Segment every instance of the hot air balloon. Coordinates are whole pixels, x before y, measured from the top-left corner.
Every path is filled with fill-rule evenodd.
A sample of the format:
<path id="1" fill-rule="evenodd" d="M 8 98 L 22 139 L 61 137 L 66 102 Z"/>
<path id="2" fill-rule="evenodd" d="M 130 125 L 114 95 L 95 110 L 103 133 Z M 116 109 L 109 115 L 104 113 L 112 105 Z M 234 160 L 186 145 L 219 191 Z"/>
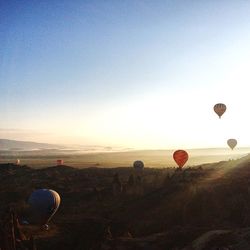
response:
<path id="1" fill-rule="evenodd" d="M 47 224 L 52 217 L 56 212 L 60 204 L 60 197 L 58 193 L 56 191 L 48 189 L 39 189 L 34 191 L 31 195 L 28 200 L 28 204 L 30 205 L 31 211 L 30 222 L 34 224 L 45 225 Z"/>
<path id="2" fill-rule="evenodd" d="M 144 164 L 142 161 L 138 160 L 134 162 L 133 165 L 133 166 L 135 170 L 135 172 L 137 176 L 141 176 L 143 174 Z"/>
<path id="3" fill-rule="evenodd" d="M 16 165 L 20 165 L 20 159 L 17 159 L 16 161 Z"/>
<path id="4" fill-rule="evenodd" d="M 180 169 L 184 166 L 187 161 L 189 157 L 187 152 L 184 150 L 178 150 L 174 152 L 173 157 L 175 161 L 179 167 Z"/>
<path id="5" fill-rule="evenodd" d="M 215 105 L 214 108 L 215 113 L 219 116 L 220 119 L 221 117 L 225 112 L 226 110 L 226 105 L 222 103 L 219 103 Z"/>
<path id="6" fill-rule="evenodd" d="M 133 167 L 138 170 L 142 170 L 144 167 L 144 163 L 142 161 L 138 160 L 133 163 Z"/>
<path id="7" fill-rule="evenodd" d="M 235 139 L 228 139 L 227 142 L 228 146 L 233 150 L 237 144 L 237 140 Z"/>
<path id="8" fill-rule="evenodd" d="M 60 159 L 57 160 L 57 165 L 59 166 L 64 164 L 64 161 Z"/>

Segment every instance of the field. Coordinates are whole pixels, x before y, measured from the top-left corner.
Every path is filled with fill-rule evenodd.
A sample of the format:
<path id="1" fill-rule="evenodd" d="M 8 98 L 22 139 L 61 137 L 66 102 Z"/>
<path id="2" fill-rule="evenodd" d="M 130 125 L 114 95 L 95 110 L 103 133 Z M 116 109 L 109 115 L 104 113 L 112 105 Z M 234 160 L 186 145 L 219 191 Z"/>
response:
<path id="1" fill-rule="evenodd" d="M 115 152 L 91 152 L 79 150 L 53 150 L 46 149 L 48 150 L 17 151 L 9 150 L 0 151 L 0 163 L 15 163 L 16 159 L 20 159 L 22 165 L 27 165 L 36 168 L 40 168 L 55 165 L 57 159 L 63 159 L 65 165 L 67 165 L 78 168 L 93 167 L 93 166 L 109 168 L 112 167 L 127 167 L 132 166 L 133 162 L 138 159 L 143 161 L 146 167 L 156 167 L 158 168 L 175 167 L 176 165 L 172 157 L 174 150 L 145 150 L 137 151 Z M 250 152 L 250 148 L 238 148 L 233 150 L 226 148 L 216 148 L 212 149 L 191 149 L 186 151 L 189 153 L 189 160 L 187 164 L 188 166 L 192 166 L 209 163 L 239 158 L 246 155 Z"/>

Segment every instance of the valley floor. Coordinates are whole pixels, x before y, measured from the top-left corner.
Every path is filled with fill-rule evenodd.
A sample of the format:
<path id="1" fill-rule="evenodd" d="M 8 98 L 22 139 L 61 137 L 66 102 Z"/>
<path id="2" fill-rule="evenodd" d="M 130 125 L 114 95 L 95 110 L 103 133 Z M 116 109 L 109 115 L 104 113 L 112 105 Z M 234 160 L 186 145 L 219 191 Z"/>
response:
<path id="1" fill-rule="evenodd" d="M 145 168 L 143 173 L 135 172 L 131 167 L 117 168 L 100 168 L 94 167 L 82 169 L 77 169 L 67 166 L 59 166 L 37 169 L 9 164 L 0 164 L 0 210 L 2 214 L 9 206 L 16 212 L 22 231 L 28 239 L 32 234 L 38 249 L 45 250 L 50 249 L 71 250 L 90 249 L 119 249 L 156 249 L 182 250 L 221 249 L 234 249 L 241 250 L 250 249 L 250 158 L 247 156 L 238 160 L 225 161 L 188 168 L 179 171 L 174 168 Z M 53 189 L 59 193 L 62 201 L 59 209 L 50 223 L 49 231 L 42 230 L 39 226 L 22 224 L 29 218 L 27 200 L 32 191 L 41 188 Z"/>

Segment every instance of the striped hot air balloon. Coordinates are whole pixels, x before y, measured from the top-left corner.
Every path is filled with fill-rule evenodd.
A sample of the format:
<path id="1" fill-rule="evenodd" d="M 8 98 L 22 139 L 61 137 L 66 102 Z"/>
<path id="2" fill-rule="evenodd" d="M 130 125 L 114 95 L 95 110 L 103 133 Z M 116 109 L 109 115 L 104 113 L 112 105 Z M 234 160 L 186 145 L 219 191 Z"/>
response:
<path id="1" fill-rule="evenodd" d="M 228 139 L 227 142 L 228 146 L 233 150 L 237 144 L 237 140 L 235 139 Z"/>
<path id="2" fill-rule="evenodd" d="M 225 104 L 221 103 L 216 103 L 218 104 L 214 105 L 214 111 L 219 117 L 220 119 L 221 117 L 225 112 L 226 110 L 227 109 Z"/>
<path id="3" fill-rule="evenodd" d="M 187 161 L 189 157 L 187 152 L 184 150 L 178 150 L 174 152 L 173 157 L 175 161 L 179 167 L 180 168 L 182 168 L 185 164 Z"/>

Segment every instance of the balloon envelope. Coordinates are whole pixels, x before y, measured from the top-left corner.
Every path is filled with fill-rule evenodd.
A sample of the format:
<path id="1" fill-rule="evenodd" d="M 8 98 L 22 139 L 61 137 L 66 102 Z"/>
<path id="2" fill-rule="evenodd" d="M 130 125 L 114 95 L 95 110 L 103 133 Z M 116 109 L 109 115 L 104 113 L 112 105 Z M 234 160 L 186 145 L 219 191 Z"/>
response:
<path id="1" fill-rule="evenodd" d="M 64 161 L 60 159 L 58 160 L 57 161 L 57 165 L 63 165 L 64 163 Z"/>
<path id="2" fill-rule="evenodd" d="M 215 113 L 219 116 L 220 119 L 221 117 L 225 112 L 226 110 L 226 105 L 222 103 L 219 103 L 215 105 L 214 108 Z"/>
<path id="3" fill-rule="evenodd" d="M 227 142 L 228 146 L 233 150 L 237 144 L 237 140 L 235 139 L 228 139 Z"/>
<path id="4" fill-rule="evenodd" d="M 42 225 L 47 223 L 52 217 L 56 212 L 60 204 L 60 197 L 58 193 L 56 191 L 48 189 L 38 189 L 33 192 L 29 198 L 28 203 L 30 205 L 32 214 L 31 217 L 32 222 L 36 224 L 40 224 Z"/>
<path id="5" fill-rule="evenodd" d="M 144 167 L 144 163 L 142 161 L 138 160 L 133 163 L 133 167 L 138 170 L 142 170 Z"/>
<path id="6" fill-rule="evenodd" d="M 178 166 L 181 168 L 184 166 L 187 161 L 189 157 L 187 152 L 184 150 L 178 150 L 174 152 L 173 157 Z"/>

